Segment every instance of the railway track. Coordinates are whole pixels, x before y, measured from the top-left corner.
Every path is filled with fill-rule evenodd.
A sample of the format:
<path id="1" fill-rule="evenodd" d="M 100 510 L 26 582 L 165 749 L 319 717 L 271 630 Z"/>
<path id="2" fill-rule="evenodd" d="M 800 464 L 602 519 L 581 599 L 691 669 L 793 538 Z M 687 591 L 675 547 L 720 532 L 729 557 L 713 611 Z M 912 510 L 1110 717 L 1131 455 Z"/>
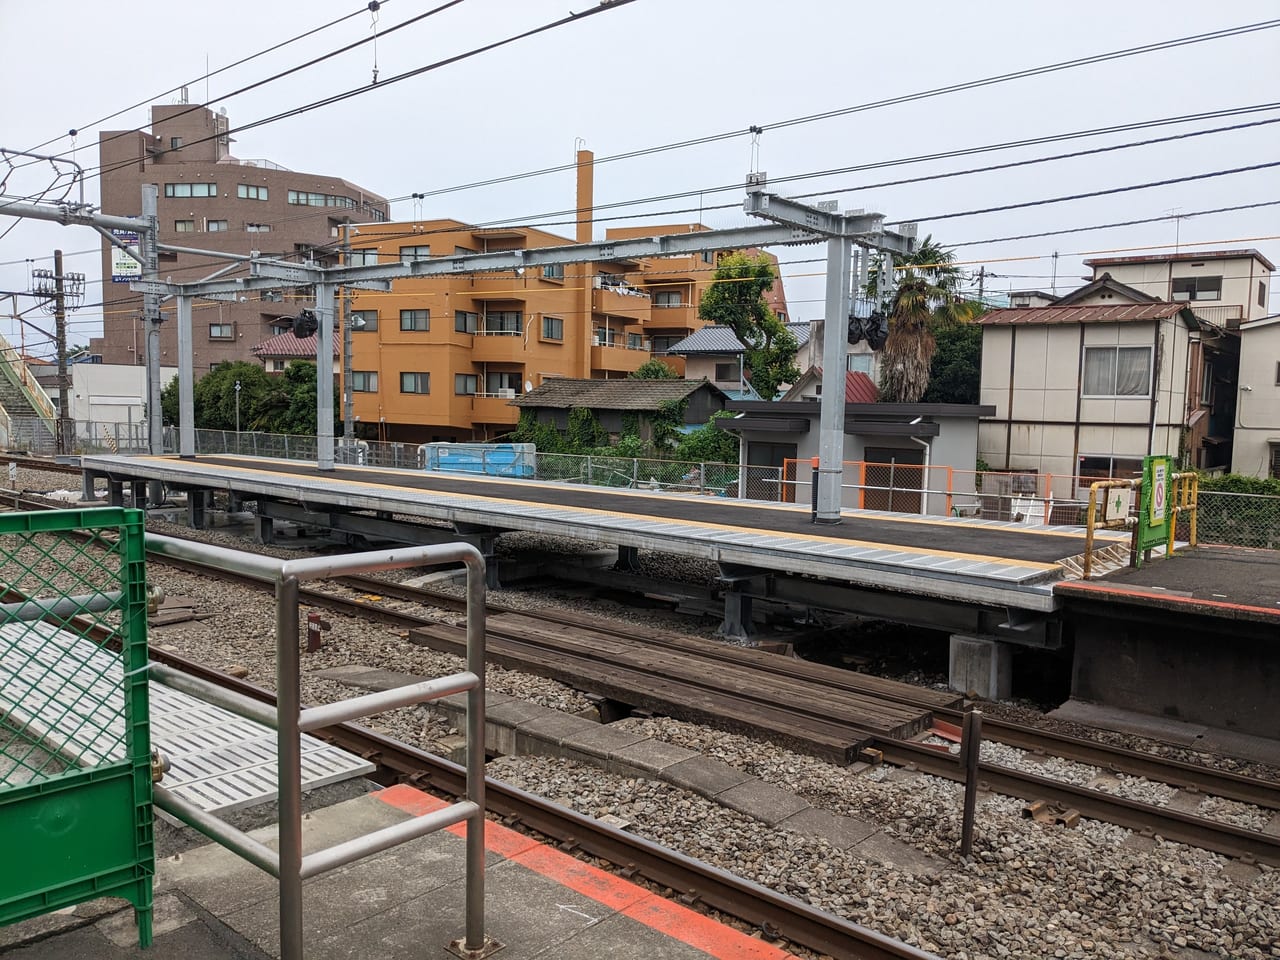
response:
<path id="1" fill-rule="evenodd" d="M 1245 829 L 989 763 L 980 765 L 981 780 L 991 789 L 1028 800 L 1043 800 L 1079 811 L 1083 815 L 1238 858 L 1280 866 L 1280 838 Z M 1268 782 L 1001 721 L 983 719 L 984 737 L 1014 746 L 1160 782 L 1274 810 L 1280 808 L 1280 787 Z M 387 606 L 384 599 L 448 608 L 457 605 L 452 596 L 369 577 L 344 577 L 331 582 L 365 595 L 363 600 L 314 589 L 302 590 L 302 602 L 404 628 L 438 625 L 433 619 Z M 923 744 L 880 736 L 873 739 L 886 761 L 958 781 L 963 777 L 955 757 Z M 756 660 L 772 673 L 785 673 L 799 680 L 811 676 L 815 665 L 739 648 L 725 647 L 711 655 L 713 660 Z M 263 587 L 263 581 L 209 569 L 200 564 L 165 557 L 164 563 L 193 573 Z M 687 640 L 655 630 L 645 643 L 675 647 L 688 646 Z M 567 618 L 521 610 L 520 615 L 563 624 Z M 932 706 L 936 713 L 959 719 L 960 713 Z M 578 624 L 594 619 L 570 615 L 567 620 Z M 494 604 L 491 613 L 512 612 Z M 707 672 L 714 675 L 714 662 Z"/>

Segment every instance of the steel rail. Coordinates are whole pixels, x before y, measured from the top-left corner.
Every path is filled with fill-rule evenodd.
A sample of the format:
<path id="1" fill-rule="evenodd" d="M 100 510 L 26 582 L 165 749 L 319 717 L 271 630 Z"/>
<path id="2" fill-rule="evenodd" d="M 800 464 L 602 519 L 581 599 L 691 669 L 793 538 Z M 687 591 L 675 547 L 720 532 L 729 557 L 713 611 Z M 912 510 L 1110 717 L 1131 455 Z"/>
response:
<path id="1" fill-rule="evenodd" d="M 1280 836 L 1274 836 L 1120 797 L 1097 790 L 1053 780 L 1002 766 L 984 762 L 979 764 L 980 779 L 990 790 L 1027 800 L 1045 800 L 1079 812 L 1083 816 L 1108 822 L 1140 832 L 1151 832 L 1164 838 L 1233 857 L 1280 867 Z M 899 766 L 912 767 L 923 772 L 955 781 L 962 781 L 963 773 L 956 758 L 931 746 L 905 741 L 878 738 L 876 746 L 883 751 L 884 761 Z"/>

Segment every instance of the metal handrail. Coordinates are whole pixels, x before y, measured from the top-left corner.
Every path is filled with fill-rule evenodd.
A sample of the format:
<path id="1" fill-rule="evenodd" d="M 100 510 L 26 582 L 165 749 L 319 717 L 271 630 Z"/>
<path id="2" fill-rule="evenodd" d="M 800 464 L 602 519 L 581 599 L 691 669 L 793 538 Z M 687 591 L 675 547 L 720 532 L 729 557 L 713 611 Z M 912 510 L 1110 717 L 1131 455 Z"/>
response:
<path id="1" fill-rule="evenodd" d="M 1172 515 L 1169 525 L 1167 547 L 1167 555 L 1173 555 L 1177 520 L 1180 514 L 1185 513 L 1189 514 L 1189 533 L 1188 542 L 1190 546 L 1197 546 L 1197 537 L 1199 474 L 1193 471 L 1173 473 L 1171 491 Z"/>
<path id="2" fill-rule="evenodd" d="M 173 669 L 153 663 L 150 673 L 157 680 L 278 730 L 279 852 L 157 784 L 154 792 L 155 804 L 279 880 L 281 960 L 303 960 L 302 881 L 324 872 L 460 822 L 467 821 L 465 935 L 451 945 L 460 955 L 482 956 L 492 944 L 484 935 L 485 786 L 484 767 L 485 564 L 482 554 L 468 543 L 443 544 L 286 561 L 150 533 L 146 539 L 148 548 L 164 556 L 201 561 L 228 570 L 274 581 L 276 588 L 277 705 L 275 709 Z M 461 673 L 303 710 L 300 702 L 299 585 L 302 581 L 455 562 L 464 563 L 467 573 L 467 665 Z M 302 850 L 301 733 L 308 730 L 467 691 L 466 798 L 444 808 L 305 855 Z"/>
<path id="3" fill-rule="evenodd" d="M 1098 494 L 1099 490 L 1119 488 L 1140 491 L 1142 479 L 1111 479 L 1091 483 L 1086 516 L 1084 553 L 1082 567 L 1082 578 L 1088 581 L 1091 571 L 1095 529 L 1117 529 L 1132 528 L 1136 531 L 1136 520 L 1131 516 L 1106 519 L 1105 502 L 1103 512 L 1103 520 L 1099 522 L 1097 518 Z M 1136 548 L 1131 544 L 1131 559 Z"/>

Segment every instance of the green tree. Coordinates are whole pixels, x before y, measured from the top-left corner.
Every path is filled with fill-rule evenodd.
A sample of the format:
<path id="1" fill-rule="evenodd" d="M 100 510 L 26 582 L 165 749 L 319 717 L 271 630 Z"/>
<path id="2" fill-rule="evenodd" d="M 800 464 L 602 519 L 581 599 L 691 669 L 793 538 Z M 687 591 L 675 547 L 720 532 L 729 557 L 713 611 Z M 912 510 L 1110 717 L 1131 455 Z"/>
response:
<path id="1" fill-rule="evenodd" d="M 679 374 L 670 366 L 659 358 L 653 357 L 638 368 L 627 376 L 632 379 L 647 380 L 661 380 L 680 379 Z"/>
<path id="2" fill-rule="evenodd" d="M 677 446 L 673 454 L 674 460 L 696 462 L 737 463 L 739 455 L 739 437 L 733 432 L 719 429 L 716 425 L 717 420 L 736 416 L 732 411 L 720 411 L 713 414 L 711 421 L 686 435 Z"/>
<path id="3" fill-rule="evenodd" d="M 242 362 L 222 363 L 196 383 L 193 392 L 196 429 L 234 430 L 236 426 L 236 381 L 241 385 L 239 400 L 239 424 L 242 431 L 259 430 L 268 432 L 313 435 L 317 432 L 316 411 L 317 376 L 315 364 L 301 361 L 292 362 L 283 375 L 270 375 L 258 364 Z M 162 390 L 161 401 L 164 419 L 171 424 L 179 424 L 179 380 L 175 377 Z M 335 390 L 335 423 L 339 422 Z"/>
<path id="4" fill-rule="evenodd" d="M 932 331 L 937 347 L 930 366 L 929 385 L 921 399 L 928 403 L 953 403 L 978 404 L 981 371 L 982 327 L 972 322 L 936 323 Z"/>
<path id="5" fill-rule="evenodd" d="M 763 398 L 772 400 L 780 384 L 795 381 L 801 375 L 794 362 L 800 344 L 770 308 L 763 295 L 773 287 L 776 276 L 771 259 L 766 255 L 750 257 L 742 253 L 734 253 L 720 258 L 712 283 L 705 292 L 699 305 L 700 319 L 731 328 L 745 348 L 744 364 L 747 376 L 755 390 Z"/>
<path id="6" fill-rule="evenodd" d="M 889 316 L 889 335 L 881 356 L 881 400 L 887 402 L 910 403 L 919 401 L 928 389 L 932 362 L 937 347 L 934 330 L 952 324 L 966 323 L 981 310 L 980 304 L 965 298 L 960 290 L 963 273 L 954 264 L 954 254 L 934 242 L 931 236 L 927 236 L 915 252 L 898 264 L 906 269 L 896 274 L 897 287 Z M 867 290 L 873 297 L 877 286 L 871 282 Z"/>

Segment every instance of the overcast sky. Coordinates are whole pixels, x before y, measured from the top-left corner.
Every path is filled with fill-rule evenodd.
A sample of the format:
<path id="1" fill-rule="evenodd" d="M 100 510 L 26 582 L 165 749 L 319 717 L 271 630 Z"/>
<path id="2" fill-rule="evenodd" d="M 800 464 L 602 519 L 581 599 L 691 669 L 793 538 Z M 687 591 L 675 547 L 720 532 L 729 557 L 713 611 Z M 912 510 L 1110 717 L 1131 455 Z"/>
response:
<path id="1" fill-rule="evenodd" d="M 382 0 L 375 53 L 381 84 L 357 97 L 235 135 L 235 156 L 270 159 L 296 170 L 340 176 L 390 198 L 568 163 L 578 138 L 600 158 L 720 134 L 736 134 L 716 142 L 600 164 L 595 172 L 597 205 L 684 193 L 693 195 L 613 209 L 606 217 L 681 210 L 637 223 L 701 221 L 716 229 L 745 223 L 738 185 L 754 164 L 774 179 L 1070 132 L 1280 101 L 1280 28 L 774 129 L 770 125 L 842 108 L 1280 16 L 1275 0 L 1036 3 L 1015 2 L 883 4 L 830 0 L 640 0 L 391 85 L 387 79 L 590 7 L 584 0 L 468 0 L 392 34 L 385 31 L 443 2 Z M 1056 267 L 1059 293 L 1076 286 L 1085 256 L 1128 247 L 1254 247 L 1280 257 L 1280 205 L 1177 220 L 1171 214 L 1279 200 L 1280 168 L 990 214 L 935 220 L 945 214 L 1280 161 L 1280 123 L 1007 170 L 894 186 L 875 184 L 1222 126 L 1280 119 L 1277 110 L 991 153 L 793 180 L 774 186 L 783 195 L 817 193 L 897 219 L 914 218 L 974 271 L 986 264 L 988 292 L 1050 287 Z M 145 105 L 99 125 L 93 121 L 138 102 L 177 103 L 169 89 L 188 82 L 190 100 L 226 109 L 233 128 L 371 82 L 373 43 L 235 97 L 236 89 L 373 34 L 372 17 L 361 1 L 313 0 L 307 4 L 233 0 L 207 5 L 139 0 L 124 6 L 91 0 L 38 3 L 1 0 L 0 147 L 67 152 L 88 169 L 97 163 L 97 131 L 146 125 Z M 395 203 L 394 219 L 450 217 L 470 222 L 554 222 L 573 202 L 573 174 L 564 172 Z M 26 221 L 0 239 L 0 290 L 28 290 L 30 266 L 49 267 L 54 246 L 70 253 L 66 268 L 88 275 L 87 305 L 72 320 L 72 342 L 84 342 L 100 329 L 98 242 L 92 230 Z M 821 249 L 778 248 L 793 318 L 809 320 L 822 311 Z M 38 194 L 51 184 L 48 165 L 11 171 L 4 190 L 10 198 Z M 358 10 L 345 22 L 205 80 L 206 73 Z M 996 243 L 974 241 L 1165 216 L 1145 225 Z M 754 161 L 749 125 L 765 126 Z"/>

